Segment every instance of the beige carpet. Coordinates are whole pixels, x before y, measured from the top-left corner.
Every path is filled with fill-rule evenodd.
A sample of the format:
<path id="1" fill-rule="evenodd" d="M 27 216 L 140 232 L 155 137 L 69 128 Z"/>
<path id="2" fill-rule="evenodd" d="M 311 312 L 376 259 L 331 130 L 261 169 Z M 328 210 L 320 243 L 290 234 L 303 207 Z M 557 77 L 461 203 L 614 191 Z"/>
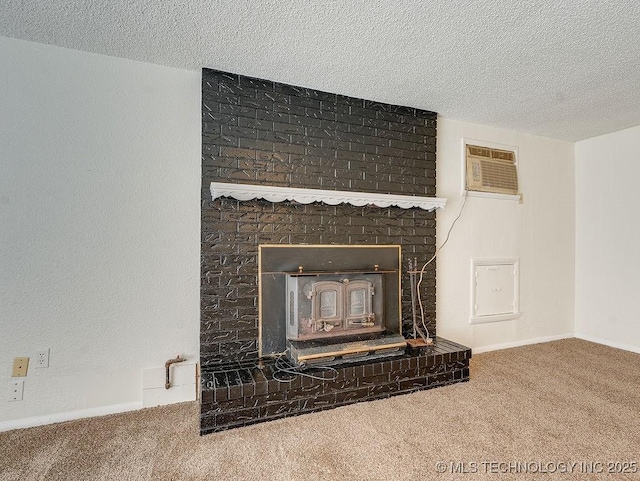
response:
<path id="1" fill-rule="evenodd" d="M 640 355 L 572 339 L 477 355 L 472 358 L 470 382 L 204 436 L 198 436 L 198 408 L 194 402 L 42 427 L 0 433 L 0 481 L 8 480 L 307 480 L 379 480 L 590 479 L 640 479 L 640 449 Z M 608 474 L 625 469 L 637 474 Z"/>

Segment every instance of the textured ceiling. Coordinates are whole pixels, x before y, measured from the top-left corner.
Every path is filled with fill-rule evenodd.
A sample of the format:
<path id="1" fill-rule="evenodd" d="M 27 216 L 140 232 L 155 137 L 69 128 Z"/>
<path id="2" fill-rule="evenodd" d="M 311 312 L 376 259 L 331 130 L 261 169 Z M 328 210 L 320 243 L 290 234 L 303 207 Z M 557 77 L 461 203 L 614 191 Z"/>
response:
<path id="1" fill-rule="evenodd" d="M 348 95 L 435 111 L 446 117 L 569 140 L 582 139 L 640 124 L 640 2 L 636 0 L 439 0 L 425 1 L 379 0 L 294 1 L 290 0 L 65 0 L 2 0 L 0 7 L 0 35 L 186 69 L 213 68 Z"/>

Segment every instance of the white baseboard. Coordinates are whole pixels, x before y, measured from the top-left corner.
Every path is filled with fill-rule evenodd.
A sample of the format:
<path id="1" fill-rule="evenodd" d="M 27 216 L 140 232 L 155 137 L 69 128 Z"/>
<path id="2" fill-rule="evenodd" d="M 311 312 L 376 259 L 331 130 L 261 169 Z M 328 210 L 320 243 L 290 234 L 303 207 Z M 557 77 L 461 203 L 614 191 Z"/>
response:
<path id="1" fill-rule="evenodd" d="M 194 363 L 187 364 L 177 364 L 171 367 L 171 385 L 170 389 L 165 389 L 166 373 L 166 367 L 151 368 L 143 370 L 143 380 L 142 403 L 142 407 L 151 407 L 189 401 L 195 401 L 198 397 L 199 386 L 198 371 L 198 365 Z"/>
<path id="2" fill-rule="evenodd" d="M 617 342 L 606 339 L 596 336 L 589 335 L 581 333 L 575 333 L 575 337 L 584 340 L 604 345 L 611 347 L 628 351 L 636 353 L 640 353 L 640 346 L 636 346 Z"/>
<path id="3" fill-rule="evenodd" d="M 165 389 L 165 375 L 166 371 L 164 367 L 143 370 L 143 380 L 142 401 L 104 406 L 94 408 L 37 416 L 6 421 L 0 421 L 0 432 L 81 419 L 138 410 L 144 408 L 196 400 L 198 396 L 198 389 L 199 385 L 197 364 L 192 363 L 181 365 L 175 365 L 171 367 L 171 389 Z"/>
<path id="4" fill-rule="evenodd" d="M 142 402 L 133 402 L 120 404 L 104 406 L 74 411 L 65 412 L 6 421 L 0 422 L 0 432 L 44 425 L 87 418 L 138 410 L 142 408 Z"/>
<path id="5" fill-rule="evenodd" d="M 516 347 L 527 345 L 542 343 L 558 340 L 576 337 L 573 333 L 566 333 L 564 334 L 527 339 L 523 340 L 492 345 L 475 348 L 472 348 L 472 353 L 475 354 Z"/>
<path id="6" fill-rule="evenodd" d="M 52 414 L 19 419 L 0 422 L 0 432 L 16 429 L 20 429 L 56 423 L 125 412 L 143 409 L 143 402 L 136 402 L 126 403 Z M 640 354 L 640 347 L 621 343 L 594 336 L 578 333 L 567 333 L 558 335 L 542 337 L 473 348 L 471 353 L 476 354 L 498 350 L 571 338 L 577 338 L 604 345 Z M 189 394 L 181 394 L 187 398 L 173 399 L 165 403 L 181 402 L 187 400 L 192 400 L 194 395 L 190 392 L 194 390 L 192 386 L 188 386 Z"/>

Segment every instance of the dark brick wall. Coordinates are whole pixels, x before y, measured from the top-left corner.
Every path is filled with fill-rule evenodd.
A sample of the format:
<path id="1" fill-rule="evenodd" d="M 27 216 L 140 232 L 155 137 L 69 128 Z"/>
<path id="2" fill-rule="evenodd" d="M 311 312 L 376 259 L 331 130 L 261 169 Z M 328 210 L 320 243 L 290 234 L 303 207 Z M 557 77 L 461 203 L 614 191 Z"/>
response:
<path id="1" fill-rule="evenodd" d="M 257 357 L 258 315 L 257 253 L 259 244 L 402 244 L 404 273 L 409 258 L 417 257 L 419 264 L 429 260 L 435 251 L 435 214 L 418 209 L 336 206 L 320 204 L 301 205 L 287 202 L 276 204 L 260 200 L 241 202 L 227 198 L 211 201 L 209 185 L 212 181 L 236 183 L 261 183 L 282 186 L 429 196 L 435 196 L 436 114 L 418 109 L 375 102 L 216 71 L 204 69 L 202 88 L 202 211 L 201 278 L 201 363 L 203 367 Z M 435 261 L 425 271 L 422 294 L 431 334 L 435 336 Z M 403 273 L 403 319 L 411 320 L 411 303 L 408 274 Z"/>

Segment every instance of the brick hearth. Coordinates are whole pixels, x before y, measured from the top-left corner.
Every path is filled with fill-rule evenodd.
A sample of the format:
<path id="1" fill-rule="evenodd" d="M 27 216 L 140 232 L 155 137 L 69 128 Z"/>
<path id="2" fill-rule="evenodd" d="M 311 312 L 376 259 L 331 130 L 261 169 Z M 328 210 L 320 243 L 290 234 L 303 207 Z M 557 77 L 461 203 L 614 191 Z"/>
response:
<path id="1" fill-rule="evenodd" d="M 328 381 L 280 373 L 279 378 L 292 380 L 288 382 L 281 382 L 274 379 L 275 366 L 273 360 L 268 360 L 258 365 L 238 362 L 202 371 L 201 433 L 204 434 L 281 418 L 333 408 L 364 401 L 369 401 L 469 380 L 469 361 L 471 357 L 471 350 L 459 344 L 437 337 L 433 345 L 418 351 L 410 351 L 401 356 L 373 362 L 363 362 L 339 366 L 335 370 L 315 369 L 307 371 L 318 377 L 336 377 Z"/>

